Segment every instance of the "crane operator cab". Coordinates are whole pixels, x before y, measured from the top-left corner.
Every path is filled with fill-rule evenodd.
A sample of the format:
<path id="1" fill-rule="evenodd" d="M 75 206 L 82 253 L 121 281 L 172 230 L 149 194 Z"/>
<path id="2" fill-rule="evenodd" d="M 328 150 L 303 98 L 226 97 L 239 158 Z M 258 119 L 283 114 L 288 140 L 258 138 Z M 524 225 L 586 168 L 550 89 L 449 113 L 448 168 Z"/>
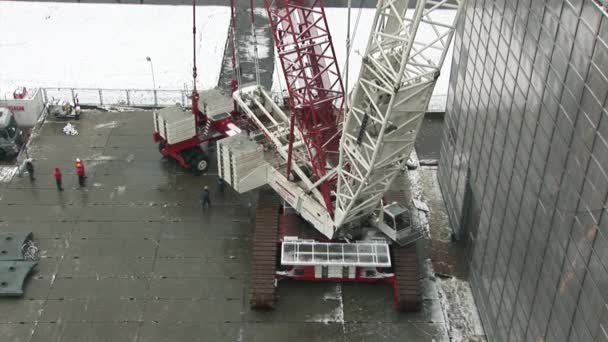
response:
<path id="1" fill-rule="evenodd" d="M 418 218 L 418 210 L 415 208 L 410 209 L 396 202 L 393 202 L 384 206 L 381 212 L 381 217 L 376 222 L 379 229 L 385 234 L 399 245 L 407 245 L 423 237 L 422 228 Z"/>

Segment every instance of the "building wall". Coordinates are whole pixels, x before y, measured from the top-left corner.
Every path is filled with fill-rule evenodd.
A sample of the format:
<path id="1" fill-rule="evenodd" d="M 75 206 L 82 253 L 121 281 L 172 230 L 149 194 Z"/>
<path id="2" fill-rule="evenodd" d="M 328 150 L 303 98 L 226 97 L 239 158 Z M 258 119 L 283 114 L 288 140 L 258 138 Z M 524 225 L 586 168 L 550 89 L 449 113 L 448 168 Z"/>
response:
<path id="1" fill-rule="evenodd" d="M 462 238 L 471 240 L 470 275 L 475 298 L 490 341 L 608 341 L 608 186 L 608 17 L 593 0 L 469 0 L 465 15 L 457 31 L 439 171 L 440 182 L 454 231 Z"/>

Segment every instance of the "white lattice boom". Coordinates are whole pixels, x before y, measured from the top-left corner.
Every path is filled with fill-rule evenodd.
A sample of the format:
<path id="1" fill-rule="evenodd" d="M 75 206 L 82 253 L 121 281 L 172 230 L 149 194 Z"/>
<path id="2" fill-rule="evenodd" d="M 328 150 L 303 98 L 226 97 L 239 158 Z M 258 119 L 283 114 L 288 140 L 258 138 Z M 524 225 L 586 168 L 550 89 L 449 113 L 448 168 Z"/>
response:
<path id="1" fill-rule="evenodd" d="M 418 0 L 415 8 L 408 8 L 408 0 L 380 0 L 360 72 L 343 128 L 338 171 L 338 185 L 335 206 L 335 226 L 339 227 L 367 216 L 377 209 L 383 196 L 389 188 L 411 151 L 452 38 L 456 21 L 466 0 L 446 0 L 442 1 Z M 452 23 L 439 22 L 433 18 L 438 16 L 436 10 L 458 10 Z"/>

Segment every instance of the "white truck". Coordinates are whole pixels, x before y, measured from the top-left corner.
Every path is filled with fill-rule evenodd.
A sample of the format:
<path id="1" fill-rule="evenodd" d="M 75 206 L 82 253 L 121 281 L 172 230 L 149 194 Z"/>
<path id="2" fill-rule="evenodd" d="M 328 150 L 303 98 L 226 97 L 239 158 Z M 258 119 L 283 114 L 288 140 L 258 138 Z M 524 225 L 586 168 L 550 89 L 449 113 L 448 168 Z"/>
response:
<path id="1" fill-rule="evenodd" d="M 14 114 L 7 108 L 0 108 L 0 160 L 13 158 L 18 154 L 24 139 L 22 130 L 17 125 Z"/>
<path id="2" fill-rule="evenodd" d="M 34 127 L 45 110 L 45 106 L 43 93 L 41 89 L 20 87 L 14 91 L 2 94 L 0 94 L 0 107 L 6 108 L 12 112 L 18 126 L 24 128 Z"/>

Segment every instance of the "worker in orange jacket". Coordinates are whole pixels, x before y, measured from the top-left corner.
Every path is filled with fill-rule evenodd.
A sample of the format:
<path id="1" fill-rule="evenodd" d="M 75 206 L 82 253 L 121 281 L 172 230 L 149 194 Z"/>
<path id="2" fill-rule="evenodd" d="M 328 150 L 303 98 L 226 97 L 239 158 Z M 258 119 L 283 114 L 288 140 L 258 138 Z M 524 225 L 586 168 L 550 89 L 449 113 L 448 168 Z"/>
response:
<path id="1" fill-rule="evenodd" d="M 58 191 L 63 191 L 62 184 L 62 175 L 60 169 L 57 167 L 55 167 L 54 172 L 54 177 L 56 181 L 56 184 Z"/>
<path id="2" fill-rule="evenodd" d="M 76 158 L 75 164 L 76 172 L 78 176 L 80 188 L 85 186 L 85 180 L 86 178 L 84 164 L 79 158 Z"/>

